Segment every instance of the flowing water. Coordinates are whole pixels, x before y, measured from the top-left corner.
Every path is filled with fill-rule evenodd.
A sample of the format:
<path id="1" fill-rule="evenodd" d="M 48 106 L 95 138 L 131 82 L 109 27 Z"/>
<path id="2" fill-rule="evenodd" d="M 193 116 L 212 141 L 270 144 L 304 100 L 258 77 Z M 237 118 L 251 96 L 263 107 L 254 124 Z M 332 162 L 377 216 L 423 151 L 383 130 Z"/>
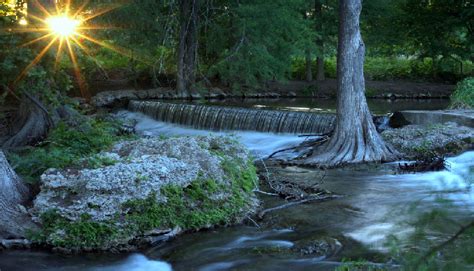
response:
<path id="1" fill-rule="evenodd" d="M 303 182 L 312 182 L 343 197 L 328 201 L 295 206 L 268 214 L 263 221 L 258 221 L 259 227 L 251 223 L 228 228 L 221 228 L 184 235 L 172 241 L 136 254 L 116 255 L 103 254 L 64 256 L 44 252 L 14 251 L 0 253 L 0 270 L 88 270 L 92 271 L 125 270 L 139 271 L 152 270 L 199 270 L 206 271 L 229 270 L 334 270 L 342 257 L 376 259 L 388 249 L 386 242 L 389 236 L 394 235 L 403 241 L 413 230 L 406 222 L 423 212 L 436 208 L 449 208 L 451 215 L 458 218 L 472 218 L 474 211 L 474 191 L 471 172 L 474 168 L 474 152 L 468 152 L 456 157 L 448 159 L 449 171 L 396 175 L 390 166 L 362 169 L 335 169 L 328 172 L 322 184 L 319 173 L 311 170 L 294 167 L 282 168 L 280 173 Z M 220 131 L 198 130 L 171 123 L 160 122 L 140 113 L 125 111 L 118 113 L 124 118 L 132 118 L 138 121 L 136 128 L 142 135 L 187 135 L 232 134 L 252 151 L 255 157 L 264 157 L 276 150 L 300 143 L 305 139 L 289 133 L 269 133 L 249 131 Z M 268 208 L 282 204 L 284 200 L 274 197 L 262 196 L 264 207 Z M 440 198 L 451 200 L 449 206 L 441 206 Z"/>

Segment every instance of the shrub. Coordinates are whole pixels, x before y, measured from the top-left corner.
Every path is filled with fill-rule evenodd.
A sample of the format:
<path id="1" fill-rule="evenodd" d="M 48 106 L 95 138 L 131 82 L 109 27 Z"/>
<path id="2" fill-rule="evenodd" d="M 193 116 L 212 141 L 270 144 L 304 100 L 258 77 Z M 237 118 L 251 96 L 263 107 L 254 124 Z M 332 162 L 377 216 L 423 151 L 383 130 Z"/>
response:
<path id="1" fill-rule="evenodd" d="M 79 127 L 71 127 L 61 122 L 57 127 L 53 129 L 45 140 L 37 146 L 28 148 L 17 152 L 13 152 L 9 154 L 9 159 L 18 174 L 24 178 L 24 180 L 30 183 L 34 183 L 38 181 L 41 174 L 48 168 L 55 168 L 60 169 L 75 166 L 80 166 L 81 163 L 90 163 L 82 159 L 83 157 L 90 156 L 94 159 L 92 155 L 108 148 L 115 142 L 123 138 L 123 136 L 118 136 L 119 132 L 119 127 L 118 123 L 102 120 L 91 120 L 81 124 Z M 91 164 L 98 164 L 95 160 Z"/>
<path id="2" fill-rule="evenodd" d="M 452 94 L 451 99 L 451 108 L 467 108 L 469 109 L 474 108 L 474 77 L 469 77 L 465 79 L 458 83 L 455 92 Z"/>

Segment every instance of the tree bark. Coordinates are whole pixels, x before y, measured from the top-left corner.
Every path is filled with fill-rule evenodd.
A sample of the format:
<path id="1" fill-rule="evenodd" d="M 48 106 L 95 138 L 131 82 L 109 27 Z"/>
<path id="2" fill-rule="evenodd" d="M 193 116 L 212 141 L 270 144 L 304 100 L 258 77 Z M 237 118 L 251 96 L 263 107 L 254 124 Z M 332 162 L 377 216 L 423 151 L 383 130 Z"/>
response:
<path id="1" fill-rule="evenodd" d="M 311 52 L 309 48 L 307 49 L 306 50 L 306 57 L 305 55 L 306 61 L 306 81 L 311 82 L 313 79 L 312 73 L 312 69 L 311 64 L 312 66 Z"/>
<path id="2" fill-rule="evenodd" d="M 185 97 L 190 95 L 196 79 L 197 53 L 198 42 L 197 38 L 198 34 L 198 18 L 199 0 L 180 0 L 180 32 L 179 36 L 178 59 L 177 84 L 177 89 L 178 95 Z"/>
<path id="3" fill-rule="evenodd" d="M 54 124 L 46 108 L 37 98 L 25 93 L 20 105 L 17 115 L 13 122 L 11 136 L 2 146 L 4 149 L 34 144 L 44 138 L 47 134 L 49 130 Z"/>
<path id="4" fill-rule="evenodd" d="M 315 13 L 316 31 L 318 35 L 316 39 L 316 45 L 318 49 L 317 64 L 317 76 L 316 80 L 321 81 L 325 80 L 324 59 L 324 48 L 323 17 L 322 0 L 315 0 Z"/>
<path id="5" fill-rule="evenodd" d="M 335 130 L 331 138 L 327 143 L 316 149 L 312 156 L 306 159 L 303 163 L 331 167 L 349 163 L 375 162 L 395 160 L 398 154 L 383 141 L 372 120 L 365 96 L 365 83 L 363 71 L 365 48 L 360 32 L 359 18 L 362 7 L 361 0 L 339 0 L 339 38 L 338 42 L 337 85 L 338 92 L 337 101 L 337 117 Z"/>
<path id="6" fill-rule="evenodd" d="M 316 80 L 319 81 L 324 81 L 325 79 L 324 59 L 324 57 L 322 56 L 318 56 L 317 59 L 317 76 Z M 322 48 L 324 47 L 319 47 Z"/>
<path id="7" fill-rule="evenodd" d="M 27 213 L 25 212 L 25 208 L 21 206 L 28 198 L 28 190 L 10 166 L 3 152 L 0 149 L 0 239 L 19 238 L 24 237 L 26 229 L 35 227 Z"/>
<path id="8" fill-rule="evenodd" d="M 42 103 L 34 97 L 30 96 L 29 98 L 25 97 L 21 103 L 19 110 L 13 124 L 13 129 L 11 133 L 12 136 L 1 146 L 4 148 L 11 148 L 33 144 L 44 138 L 53 124 L 51 119 Z"/>

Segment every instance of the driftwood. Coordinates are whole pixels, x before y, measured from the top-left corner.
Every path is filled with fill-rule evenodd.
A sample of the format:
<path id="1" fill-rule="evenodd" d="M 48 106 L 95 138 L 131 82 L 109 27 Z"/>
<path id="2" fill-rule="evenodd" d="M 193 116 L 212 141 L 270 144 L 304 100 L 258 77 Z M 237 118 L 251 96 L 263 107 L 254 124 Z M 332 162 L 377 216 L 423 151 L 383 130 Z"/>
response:
<path id="1" fill-rule="evenodd" d="M 435 156 L 436 157 L 420 158 L 416 162 L 412 163 L 400 163 L 398 164 L 399 168 L 402 172 L 422 172 L 435 171 L 439 171 L 447 169 L 445 157 L 441 157 Z"/>

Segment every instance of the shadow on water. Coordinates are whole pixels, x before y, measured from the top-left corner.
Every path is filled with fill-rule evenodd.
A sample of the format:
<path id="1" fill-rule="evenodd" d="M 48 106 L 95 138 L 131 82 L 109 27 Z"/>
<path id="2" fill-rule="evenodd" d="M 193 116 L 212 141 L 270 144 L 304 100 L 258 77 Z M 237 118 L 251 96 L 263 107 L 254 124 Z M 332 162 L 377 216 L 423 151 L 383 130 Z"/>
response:
<path id="1" fill-rule="evenodd" d="M 293 98 L 291 99 L 286 98 L 282 99 L 233 99 L 202 101 L 193 101 L 188 103 L 227 106 L 242 107 L 264 109 L 272 109 L 304 112 L 335 113 L 336 103 L 336 99 L 304 98 Z M 377 114 L 385 114 L 405 110 L 435 110 L 446 109 L 450 103 L 449 99 L 400 99 L 396 100 L 384 99 L 368 99 L 367 102 L 372 113 Z"/>

